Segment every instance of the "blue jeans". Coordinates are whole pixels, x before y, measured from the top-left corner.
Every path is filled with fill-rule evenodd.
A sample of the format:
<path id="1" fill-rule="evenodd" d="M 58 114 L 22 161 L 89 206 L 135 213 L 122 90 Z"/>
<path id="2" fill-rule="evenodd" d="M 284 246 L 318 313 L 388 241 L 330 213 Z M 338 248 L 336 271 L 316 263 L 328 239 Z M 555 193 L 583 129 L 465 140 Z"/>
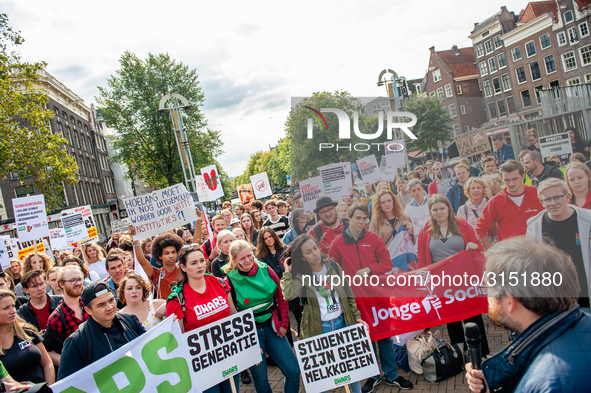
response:
<path id="1" fill-rule="evenodd" d="M 379 347 L 379 352 L 380 362 L 384 376 L 388 380 L 393 380 L 399 377 L 397 372 L 398 368 L 395 357 L 394 348 L 390 339 L 386 338 L 387 339 L 378 340 L 377 343 Z M 376 352 L 376 342 L 372 342 L 373 347 Z M 380 375 L 379 374 L 371 378 L 375 379 L 379 379 Z"/>
<path id="2" fill-rule="evenodd" d="M 345 320 L 342 314 L 340 316 L 330 321 L 322 321 L 322 334 L 327 333 L 347 327 Z M 353 393 L 361 393 L 361 387 L 360 380 L 349 385 Z"/>
<path id="3" fill-rule="evenodd" d="M 208 389 L 203 391 L 203 393 L 232 393 L 232 391 L 230 383 L 230 379 L 228 379 L 214 386 L 213 386 Z M 238 373 L 232 377 L 234 381 L 235 388 L 237 393 L 239 392 L 240 374 L 241 373 Z"/>
<path id="4" fill-rule="evenodd" d="M 298 393 L 300 384 L 299 380 L 300 376 L 300 372 L 296 357 L 286 337 L 279 337 L 270 324 L 257 329 L 260 346 L 263 352 L 260 363 L 250 368 L 256 392 L 259 393 L 273 393 L 269 383 L 267 375 L 267 363 L 265 353 L 267 353 L 275 362 L 285 377 L 284 388 L 284 393 Z"/>

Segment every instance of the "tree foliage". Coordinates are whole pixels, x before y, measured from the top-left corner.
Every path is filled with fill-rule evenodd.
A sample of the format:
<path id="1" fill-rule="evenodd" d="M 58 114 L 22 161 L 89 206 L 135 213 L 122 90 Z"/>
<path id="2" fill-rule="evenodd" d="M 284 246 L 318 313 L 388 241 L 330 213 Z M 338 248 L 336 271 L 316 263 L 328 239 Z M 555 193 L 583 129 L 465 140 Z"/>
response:
<path id="1" fill-rule="evenodd" d="M 234 179 L 234 189 L 240 185 L 250 183 L 250 176 L 260 173 L 266 172 L 270 182 L 274 186 L 287 187 L 286 175 L 290 173 L 291 162 L 290 155 L 291 144 L 288 138 L 283 138 L 274 149 L 265 152 L 259 151 L 251 154 L 244 173 Z"/>
<path id="2" fill-rule="evenodd" d="M 24 40 L 18 31 L 14 31 L 9 25 L 7 14 L 0 14 L 0 171 L 5 177 L 12 172 L 18 172 L 19 180 L 24 183 L 28 178 L 32 178 L 36 188 L 44 194 L 47 207 L 50 211 L 60 206 L 64 200 L 63 183 L 76 183 L 75 175 L 78 165 L 62 146 L 67 141 L 58 134 L 53 134 L 48 122 L 53 116 L 53 112 L 45 107 L 49 97 L 38 85 L 40 72 L 47 66 L 44 62 L 27 63 L 22 61 L 16 47 L 23 44 Z"/>
<path id="3" fill-rule="evenodd" d="M 420 149 L 424 151 L 430 150 L 437 151 L 437 140 L 444 142 L 452 139 L 451 134 L 452 129 L 446 124 L 452 120 L 447 111 L 438 98 L 414 95 L 403 102 L 403 107 L 405 111 L 412 113 L 417 117 L 417 123 L 412 128 L 413 133 L 417 136 L 418 140 L 411 140 L 407 139 L 408 145 L 408 150 Z"/>
<path id="4" fill-rule="evenodd" d="M 217 165 L 221 180 L 226 192 L 230 191 L 231 186 L 227 176 L 215 158 L 222 154 L 222 143 L 219 132 L 209 129 L 204 115 L 199 109 L 205 98 L 199 83 L 196 70 L 174 60 L 167 54 L 148 54 L 147 59 L 141 59 L 127 50 L 120 58 L 120 67 L 107 81 L 107 87 L 99 87 L 100 94 L 97 100 L 107 124 L 118 131 L 113 143 L 118 152 L 114 157 L 115 161 L 126 164 L 130 171 L 130 176 L 141 179 L 156 188 L 166 187 L 184 181 L 179 153 L 176 142 L 174 128 L 169 112 L 158 114 L 159 100 L 168 93 L 176 93 L 185 97 L 192 106 L 190 110 L 183 112 L 182 116 L 196 172 L 200 174 L 200 168 L 213 164 Z"/>

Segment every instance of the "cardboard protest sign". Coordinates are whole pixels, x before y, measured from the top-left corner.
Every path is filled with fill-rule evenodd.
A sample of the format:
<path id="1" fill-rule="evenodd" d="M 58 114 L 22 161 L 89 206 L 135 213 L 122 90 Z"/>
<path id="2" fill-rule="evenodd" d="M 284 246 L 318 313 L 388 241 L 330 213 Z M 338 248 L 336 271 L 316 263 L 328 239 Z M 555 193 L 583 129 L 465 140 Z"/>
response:
<path id="1" fill-rule="evenodd" d="M 207 389 L 223 381 L 261 361 L 261 353 L 252 309 L 226 317 L 215 322 L 188 332 L 183 335 L 191 358 L 192 372 L 202 389 Z"/>
<path id="2" fill-rule="evenodd" d="M 66 235 L 64 228 L 55 228 L 50 230 L 50 237 L 49 235 L 51 250 L 64 250 L 69 248 Z"/>
<path id="3" fill-rule="evenodd" d="M 573 152 L 572 148 L 572 144 L 568 133 L 561 133 L 548 136 L 539 137 L 540 152 L 544 161 L 546 161 L 550 156 L 554 155 L 558 155 L 563 162 L 567 161 L 569 157 Z"/>
<path id="4" fill-rule="evenodd" d="M 395 140 L 388 142 L 384 142 L 385 150 L 384 149 L 388 167 L 396 169 L 399 168 L 404 168 L 406 165 L 406 157 L 407 153 L 404 139 L 399 140 Z"/>
<path id="5" fill-rule="evenodd" d="M 166 319 L 139 337 L 97 361 L 52 385 L 51 388 L 54 393 L 68 392 L 85 393 L 93 393 L 132 392 L 136 393 L 163 392 L 185 392 L 202 393 L 197 380 L 192 378 L 189 358 L 179 325 L 171 316 Z"/>
<path id="6" fill-rule="evenodd" d="M 216 165 L 212 165 L 207 167 L 201 168 L 201 173 L 208 188 L 209 201 L 215 200 L 224 196 L 224 193 L 219 174 Z"/>
<path id="7" fill-rule="evenodd" d="M 62 211 L 62 225 L 65 231 L 67 239 L 69 245 L 80 244 L 96 241 L 98 240 L 98 235 L 90 206 L 88 205 Z"/>
<path id="8" fill-rule="evenodd" d="M 30 254 L 35 252 L 35 246 L 31 245 L 33 246 L 26 247 L 19 250 L 18 249 L 17 255 L 18 259 L 22 261 L 26 255 Z M 43 243 L 44 242 L 41 242 L 37 243 L 37 252 L 40 253 L 44 253 L 46 249 Z"/>
<path id="9" fill-rule="evenodd" d="M 3 240 L 1 241 L 0 242 L 0 265 L 2 269 L 3 270 L 11 267 L 10 258 L 7 249 L 6 244 Z"/>
<path id="10" fill-rule="evenodd" d="M 385 155 L 381 157 L 380 172 L 381 170 L 383 180 L 387 180 L 391 182 L 394 182 L 396 178 L 396 170 L 392 167 L 387 165 L 387 159 Z"/>
<path id="11" fill-rule="evenodd" d="M 383 180 L 381 171 L 378 166 L 377 161 L 375 155 L 371 155 L 363 158 L 357 161 L 358 168 L 365 186 L 368 186 Z"/>
<path id="12" fill-rule="evenodd" d="M 348 198 L 350 194 L 349 190 L 352 186 L 351 171 L 349 162 L 339 163 L 331 164 L 318 168 L 319 173 L 323 183 L 323 189 L 324 195 L 329 196 L 334 201 L 339 201 L 337 200 Z"/>
<path id="13" fill-rule="evenodd" d="M 196 175 L 196 189 L 198 197 L 199 202 L 205 202 L 210 201 L 216 199 L 214 198 L 210 198 L 207 184 L 204 179 L 205 178 L 201 175 Z"/>
<path id="14" fill-rule="evenodd" d="M 444 184 L 446 190 L 450 188 L 453 185 L 457 184 L 457 178 L 453 169 L 457 164 L 458 163 L 453 164 L 441 167 L 440 170 Z"/>
<path id="15" fill-rule="evenodd" d="M 304 210 L 305 214 L 311 214 L 316 207 L 316 201 L 320 196 L 324 195 L 323 190 L 324 189 L 321 176 L 317 176 L 309 179 L 303 180 L 299 182 L 302 198 Z"/>
<path id="16" fill-rule="evenodd" d="M 250 176 L 252 187 L 254 194 L 257 199 L 261 199 L 266 197 L 272 195 L 272 189 L 268 179 L 267 172 L 262 173 Z"/>
<path id="17" fill-rule="evenodd" d="M 241 202 L 244 206 L 254 200 L 254 196 L 252 188 L 252 184 L 248 183 L 250 184 L 247 184 L 241 185 L 237 187 L 237 191 Z"/>
<path id="18" fill-rule="evenodd" d="M 18 241 L 25 241 L 38 239 L 49 235 L 49 230 L 45 204 L 43 195 L 36 195 L 32 196 L 12 199 L 13 208 L 17 232 Z"/>
<path id="19" fill-rule="evenodd" d="M 7 251 L 7 255 L 9 259 L 16 258 L 18 250 L 18 246 L 16 246 L 16 239 L 14 239 L 15 241 L 15 247 L 13 247 L 13 243 L 11 238 L 7 235 L 2 235 L 4 236 L 0 236 L 0 242 L 3 242 Z"/>
<path id="20" fill-rule="evenodd" d="M 119 233 L 126 232 L 129 230 L 129 226 L 131 222 L 129 218 L 124 218 L 126 219 L 118 220 L 112 220 L 111 223 L 111 229 L 113 234 Z"/>
<path id="21" fill-rule="evenodd" d="M 460 157 L 465 158 L 473 156 L 480 156 L 484 153 L 492 151 L 490 143 L 485 131 L 483 128 L 477 129 L 458 135 L 454 137 Z"/>
<path id="22" fill-rule="evenodd" d="M 343 329 L 301 340 L 294 343 L 295 350 L 306 392 L 321 392 L 331 390 L 340 386 L 350 384 L 379 374 L 376 356 L 371 343 L 369 332 L 363 324 L 356 324 Z"/>
<path id="23" fill-rule="evenodd" d="M 134 227 L 138 238 L 144 238 L 157 235 L 164 232 L 194 221 L 197 219 L 194 203 L 190 193 L 188 193 L 184 185 L 179 183 L 179 184 L 152 192 L 141 196 L 127 198 L 123 200 L 131 222 Z"/>

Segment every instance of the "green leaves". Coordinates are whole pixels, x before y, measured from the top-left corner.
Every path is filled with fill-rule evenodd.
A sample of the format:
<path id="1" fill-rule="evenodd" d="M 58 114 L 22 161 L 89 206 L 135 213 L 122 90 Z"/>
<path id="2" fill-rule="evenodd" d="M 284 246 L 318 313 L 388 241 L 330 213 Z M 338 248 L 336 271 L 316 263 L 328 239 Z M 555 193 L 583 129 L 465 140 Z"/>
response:
<path id="1" fill-rule="evenodd" d="M 404 101 L 403 106 L 405 111 L 413 113 L 417 118 L 417 123 L 412 129 L 413 133 L 417 136 L 417 140 L 408 141 L 408 150 L 419 149 L 424 150 L 437 150 L 437 140 L 444 142 L 452 139 L 451 134 L 452 128 L 445 124 L 453 120 L 443 106 L 438 98 L 413 95 L 412 97 Z"/>

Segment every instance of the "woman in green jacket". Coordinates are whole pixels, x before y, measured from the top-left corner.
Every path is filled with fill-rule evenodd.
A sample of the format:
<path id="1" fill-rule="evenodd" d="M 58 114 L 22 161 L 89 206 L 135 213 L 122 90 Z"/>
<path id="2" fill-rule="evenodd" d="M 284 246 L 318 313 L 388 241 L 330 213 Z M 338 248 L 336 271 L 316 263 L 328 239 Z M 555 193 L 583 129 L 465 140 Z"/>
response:
<path id="1" fill-rule="evenodd" d="M 347 327 L 359 323 L 367 325 L 362 319 L 359 311 L 356 306 L 354 294 L 345 280 L 339 280 L 339 285 L 332 285 L 331 277 L 336 276 L 341 278 L 343 273 L 341 267 L 335 262 L 323 255 L 314 239 L 308 235 L 303 234 L 290 244 L 288 253 L 289 257 L 285 258 L 285 271 L 281 280 L 281 286 L 285 299 L 289 300 L 299 297 L 304 305 L 300 330 L 300 338 L 307 338 Z M 351 388 L 354 393 L 361 393 L 360 382 L 351 383 Z"/>

